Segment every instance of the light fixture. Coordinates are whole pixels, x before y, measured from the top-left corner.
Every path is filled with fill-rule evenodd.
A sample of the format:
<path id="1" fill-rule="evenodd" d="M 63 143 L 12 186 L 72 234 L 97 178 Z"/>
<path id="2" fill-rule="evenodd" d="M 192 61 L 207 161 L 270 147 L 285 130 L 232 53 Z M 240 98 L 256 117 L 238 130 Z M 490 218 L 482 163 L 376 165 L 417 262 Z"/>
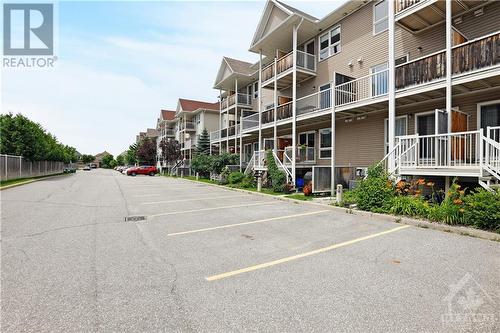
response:
<path id="1" fill-rule="evenodd" d="M 349 67 L 353 67 L 353 65 L 352 61 L 349 61 L 348 64 Z"/>
<path id="2" fill-rule="evenodd" d="M 363 116 L 359 116 L 355 119 L 358 120 L 362 120 L 366 119 L 366 115 L 361 115 Z"/>
<path id="3" fill-rule="evenodd" d="M 357 61 L 359 64 L 363 63 L 363 57 L 361 57 L 357 59 Z"/>
<path id="4" fill-rule="evenodd" d="M 421 53 L 422 53 L 423 49 L 420 45 L 419 47 L 417 47 L 418 52 Z"/>

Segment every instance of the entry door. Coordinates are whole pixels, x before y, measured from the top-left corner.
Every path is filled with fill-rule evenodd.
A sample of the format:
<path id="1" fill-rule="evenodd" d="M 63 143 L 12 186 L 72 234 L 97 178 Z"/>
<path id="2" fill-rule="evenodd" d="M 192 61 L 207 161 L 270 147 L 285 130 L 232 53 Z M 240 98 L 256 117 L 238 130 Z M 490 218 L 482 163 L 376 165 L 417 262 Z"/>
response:
<path id="1" fill-rule="evenodd" d="M 500 103 L 495 104 L 483 105 L 480 109 L 480 126 L 483 130 L 483 133 L 486 137 L 487 133 L 487 127 L 495 127 L 500 126 Z M 500 143 L 500 130 L 491 130 L 490 133 L 490 138 Z"/>
<path id="2" fill-rule="evenodd" d="M 451 144 L 451 155 L 453 160 L 458 160 L 463 161 L 467 158 L 466 153 L 466 145 L 471 143 L 466 141 L 465 137 L 452 137 Z M 451 132 L 455 133 L 460 132 L 464 132 L 468 130 L 468 118 L 467 114 L 458 111 L 452 110 L 451 115 Z"/>
<path id="3" fill-rule="evenodd" d="M 430 114 L 417 115 L 416 133 L 420 136 L 424 136 L 436 134 L 436 117 L 435 113 L 428 113 Z M 419 159 L 424 160 L 424 162 L 428 162 L 429 160 L 434 159 L 435 147 L 435 141 L 433 137 L 425 137 L 423 138 L 419 138 Z"/>

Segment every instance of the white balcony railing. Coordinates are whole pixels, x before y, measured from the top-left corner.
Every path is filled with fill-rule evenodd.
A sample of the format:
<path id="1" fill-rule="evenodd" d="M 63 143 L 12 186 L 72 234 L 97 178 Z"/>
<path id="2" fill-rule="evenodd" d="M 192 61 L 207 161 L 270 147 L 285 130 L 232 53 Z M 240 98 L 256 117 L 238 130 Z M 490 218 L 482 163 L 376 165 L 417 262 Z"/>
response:
<path id="1" fill-rule="evenodd" d="M 471 131 L 467 132 L 448 133 L 422 136 L 414 135 L 397 137 L 400 148 L 397 154 L 396 159 L 399 168 L 478 168 L 481 162 L 480 154 L 481 136 L 481 131 Z"/>
<path id="2" fill-rule="evenodd" d="M 196 124 L 193 122 L 181 122 L 180 129 L 181 130 L 195 130 L 196 128 Z"/>
<path id="3" fill-rule="evenodd" d="M 296 163 L 308 163 L 315 162 L 315 151 L 316 151 L 315 147 L 297 147 L 296 150 L 296 160 L 295 158 Z M 289 146 L 284 149 L 283 162 L 284 165 L 291 165 L 293 160 L 292 155 L 293 151 L 293 147 Z"/>
<path id="4" fill-rule="evenodd" d="M 256 113 L 243 118 L 242 119 L 242 126 L 243 130 L 245 130 L 259 126 L 259 115 L 260 114 Z"/>
<path id="5" fill-rule="evenodd" d="M 335 100 L 336 106 L 340 106 L 373 98 L 385 95 L 388 93 L 388 70 L 384 70 L 379 72 L 370 74 L 366 76 L 335 86 Z"/>
<path id="6" fill-rule="evenodd" d="M 331 89 L 326 89 L 297 99 L 296 104 L 297 111 L 297 115 L 300 115 L 332 108 L 331 93 Z"/>
<path id="7" fill-rule="evenodd" d="M 220 130 L 218 130 L 210 132 L 210 140 L 213 141 L 218 141 L 220 138 Z"/>
<path id="8" fill-rule="evenodd" d="M 316 63 L 317 63 L 316 59 L 316 55 L 307 53 L 299 50 L 297 50 L 297 67 L 315 72 L 316 70 Z"/>

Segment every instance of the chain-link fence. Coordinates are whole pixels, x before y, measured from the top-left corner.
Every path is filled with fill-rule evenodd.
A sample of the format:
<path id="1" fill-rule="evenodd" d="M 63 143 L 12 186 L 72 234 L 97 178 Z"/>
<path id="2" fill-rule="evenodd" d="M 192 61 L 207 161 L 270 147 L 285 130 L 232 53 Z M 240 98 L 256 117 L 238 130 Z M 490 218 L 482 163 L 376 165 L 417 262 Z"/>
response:
<path id="1" fill-rule="evenodd" d="M 7 155 L 1 154 L 0 157 L 0 178 L 2 181 L 7 180 L 32 177 L 42 176 L 62 173 L 64 169 L 64 163 L 55 161 L 30 161 L 20 156 Z"/>

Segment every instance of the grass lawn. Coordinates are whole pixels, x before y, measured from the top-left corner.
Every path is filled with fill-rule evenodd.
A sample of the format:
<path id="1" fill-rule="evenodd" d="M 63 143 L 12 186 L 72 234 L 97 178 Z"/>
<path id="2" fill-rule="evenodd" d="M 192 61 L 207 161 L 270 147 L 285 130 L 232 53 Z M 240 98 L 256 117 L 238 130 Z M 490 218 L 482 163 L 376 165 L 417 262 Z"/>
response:
<path id="1" fill-rule="evenodd" d="M 62 173 L 60 173 L 58 174 L 49 175 L 45 176 L 31 177 L 14 179 L 10 180 L 0 181 L 0 188 L 1 188 L 12 185 L 27 182 L 33 180 L 49 177 L 55 176 L 58 175 L 62 175 Z"/>
<path id="2" fill-rule="evenodd" d="M 314 197 L 312 196 L 306 196 L 301 193 L 297 193 L 297 194 L 286 195 L 285 197 L 297 200 L 306 201 L 312 201 Z"/>

